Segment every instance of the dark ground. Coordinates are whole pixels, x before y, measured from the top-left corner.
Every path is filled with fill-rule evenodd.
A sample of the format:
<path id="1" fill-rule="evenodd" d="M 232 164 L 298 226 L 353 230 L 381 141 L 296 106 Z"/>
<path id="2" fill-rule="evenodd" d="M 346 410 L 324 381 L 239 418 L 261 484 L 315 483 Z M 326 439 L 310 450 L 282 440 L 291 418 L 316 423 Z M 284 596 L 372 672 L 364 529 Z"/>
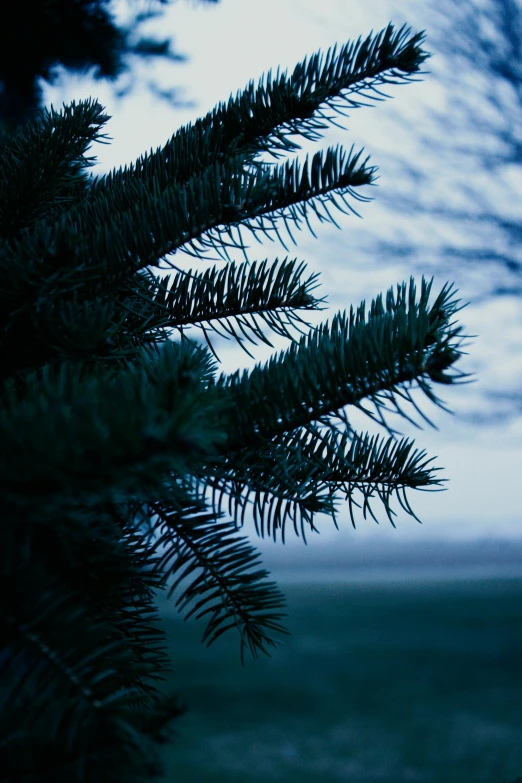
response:
<path id="1" fill-rule="evenodd" d="M 407 581 L 358 581 L 330 583 L 291 583 L 283 586 L 288 599 L 288 627 L 293 634 L 271 658 L 240 664 L 238 639 L 232 631 L 208 650 L 199 643 L 203 628 L 198 622 L 181 622 L 169 607 L 161 606 L 175 668 L 168 686 L 174 685 L 191 709 L 178 723 L 178 741 L 167 751 L 168 780 L 184 783 L 268 783 L 347 783 L 425 781 L 436 783 L 502 783 L 522 775 L 522 578 L 456 578 L 432 575 L 423 582 L 421 570 Z"/>

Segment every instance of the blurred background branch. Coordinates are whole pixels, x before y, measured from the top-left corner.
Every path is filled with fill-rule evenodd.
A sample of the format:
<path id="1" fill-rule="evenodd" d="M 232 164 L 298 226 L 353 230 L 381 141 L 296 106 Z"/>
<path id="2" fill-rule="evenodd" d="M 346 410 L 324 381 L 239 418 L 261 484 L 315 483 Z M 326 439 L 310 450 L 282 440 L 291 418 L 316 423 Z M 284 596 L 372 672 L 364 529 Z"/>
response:
<path id="1" fill-rule="evenodd" d="M 58 77 L 61 68 L 71 71 L 90 72 L 94 79 L 113 80 L 117 96 L 123 97 L 135 86 L 131 70 L 133 60 L 144 58 L 177 63 L 184 62 L 186 58 L 174 48 L 172 36 L 158 38 L 147 31 L 148 23 L 160 17 L 169 0 L 128 0 L 124 21 L 118 19 L 110 0 L 45 0 L 35 3 L 30 0 L 10 3 L 9 16 L 5 15 L 0 30 L 0 126 L 9 131 L 35 116 L 42 105 L 42 80 L 52 84 Z M 165 92 L 152 80 L 147 84 L 155 95 L 176 105 L 180 100 L 176 88 Z M 192 0 L 193 3 L 214 4 L 219 0 Z M 32 24 L 26 23 L 30 15 Z"/>

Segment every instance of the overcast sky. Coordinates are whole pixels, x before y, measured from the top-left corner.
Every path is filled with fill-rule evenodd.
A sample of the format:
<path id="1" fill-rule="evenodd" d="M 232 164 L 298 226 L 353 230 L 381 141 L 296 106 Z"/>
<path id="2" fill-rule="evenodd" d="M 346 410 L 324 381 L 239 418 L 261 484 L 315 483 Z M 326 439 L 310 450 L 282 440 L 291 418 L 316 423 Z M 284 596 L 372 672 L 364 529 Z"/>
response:
<path id="1" fill-rule="evenodd" d="M 112 87 L 85 77 L 64 77 L 55 86 L 45 88 L 45 101 L 56 107 L 73 99 L 96 96 L 112 117 L 107 129 L 113 140 L 110 146 L 96 145 L 99 173 L 132 161 L 146 151 L 164 144 L 179 126 L 207 112 L 219 101 L 271 68 L 292 66 L 307 54 L 385 27 L 390 20 L 398 26 L 407 21 L 415 30 L 430 28 L 430 4 L 400 0 L 266 0 L 262 5 L 244 0 L 223 0 L 217 5 L 197 6 L 181 0 L 167 8 L 160 21 L 151 24 L 150 29 L 162 36 L 173 35 L 175 48 L 189 57 L 182 65 L 138 64 L 133 74 L 135 87 L 128 97 L 118 100 Z M 423 522 L 422 528 L 414 519 L 398 514 L 398 530 L 393 532 L 378 502 L 373 507 L 382 524 L 362 520 L 356 532 L 349 529 L 348 515 L 342 516 L 347 530 L 339 535 L 327 518 L 321 526 L 323 541 L 335 535 L 340 547 L 349 546 L 351 540 L 392 536 L 396 539 L 503 537 L 522 537 L 522 514 L 520 510 L 520 485 L 522 469 L 522 418 L 516 418 L 494 426 L 476 427 L 458 417 L 467 409 L 480 410 L 482 391 L 522 383 L 522 306 L 515 298 L 474 304 L 481 290 L 481 278 L 456 267 L 453 278 L 463 300 L 472 302 L 459 316 L 469 334 L 479 335 L 471 343 L 461 369 L 478 374 L 476 384 L 435 390 L 456 414 L 450 415 L 423 401 L 422 409 L 439 428 L 418 430 L 396 418 L 395 423 L 404 435 L 415 437 L 417 447 L 425 449 L 449 480 L 447 492 L 410 492 L 410 502 Z M 347 147 L 364 145 L 380 171 L 379 185 L 372 190 L 373 201 L 360 207 L 362 218 L 338 216 L 342 231 L 331 225 L 317 226 L 318 240 L 303 231 L 288 255 L 306 260 L 311 270 L 321 272 L 322 294 L 327 295 L 330 309 L 321 315 L 328 319 L 337 311 L 367 300 L 409 278 L 412 270 L 399 262 L 384 264 L 358 251 L 373 234 L 398 238 L 402 232 L 416 231 L 437 242 L 442 229 L 428 214 L 414 223 L 406 216 L 398 217 L 379 204 L 380 193 L 391 187 L 395 170 L 386 161 L 388 151 L 409 154 L 422 169 L 434 189 L 446 187 L 463 173 L 436 151 L 429 155 L 418 144 L 418 130 L 427 129 L 429 106 L 444 111 L 448 95 L 435 78 L 427 75 L 422 82 L 388 89 L 394 99 L 352 112 L 347 131 L 333 130 L 320 146 L 341 142 Z M 182 87 L 181 97 L 194 105 L 175 108 L 153 96 L 146 86 L 152 77 L 165 88 Z M 232 346 L 222 351 L 224 371 L 251 364 L 246 355 Z M 286 255 L 286 251 L 267 241 L 263 248 L 253 242 L 251 259 Z M 424 273 L 435 276 L 434 289 L 437 293 L 449 278 L 440 275 L 431 260 Z M 505 202 L 506 211 L 522 208 L 522 192 L 515 192 Z M 443 58 L 432 58 L 429 70 L 444 68 Z M 123 21 L 127 0 L 116 5 Z M 267 358 L 267 350 L 259 350 L 256 358 Z M 436 51 L 428 38 L 427 49 Z"/>

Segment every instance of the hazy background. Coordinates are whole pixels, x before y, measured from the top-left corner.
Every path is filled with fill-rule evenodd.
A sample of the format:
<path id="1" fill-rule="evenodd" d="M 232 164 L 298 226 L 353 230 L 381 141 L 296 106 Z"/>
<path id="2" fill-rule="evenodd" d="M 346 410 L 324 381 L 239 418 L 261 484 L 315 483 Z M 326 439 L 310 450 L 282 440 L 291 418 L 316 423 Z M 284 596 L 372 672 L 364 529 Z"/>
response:
<path id="1" fill-rule="evenodd" d="M 291 576 L 287 566 L 308 571 L 336 567 L 340 574 L 368 572 L 391 561 L 405 575 L 409 568 L 448 567 L 456 574 L 478 567 L 507 573 L 519 568 L 522 539 L 522 517 L 519 500 L 522 460 L 522 287 L 521 260 L 522 168 L 518 134 L 522 96 L 517 72 L 494 82 L 486 78 L 479 57 L 469 60 L 451 42 L 451 35 L 465 43 L 483 32 L 494 41 L 499 32 L 488 18 L 479 30 L 471 29 L 477 14 L 466 16 L 467 2 L 413 2 L 402 0 L 267 0 L 262 4 L 240 0 L 223 0 L 214 6 L 174 2 L 149 26 L 150 32 L 173 37 L 177 50 L 188 57 L 182 64 L 136 62 L 131 72 L 117 85 L 65 74 L 54 86 L 44 85 L 46 105 L 95 96 L 113 117 L 107 127 L 113 143 L 94 147 L 100 174 L 135 160 L 138 156 L 165 143 L 178 127 L 198 117 L 270 68 L 291 67 L 305 55 L 383 28 L 391 21 L 427 31 L 426 49 L 434 53 L 422 82 L 386 89 L 391 99 L 352 112 L 344 132 L 334 127 L 319 145 L 364 146 L 379 170 L 378 186 L 371 189 L 372 203 L 357 206 L 363 219 L 335 215 L 343 231 L 332 225 L 313 224 L 318 239 L 303 231 L 289 251 L 267 240 L 263 248 L 252 239 L 250 259 L 290 255 L 306 260 L 311 271 L 320 271 L 321 293 L 328 297 L 329 310 L 318 315 L 323 320 L 408 279 L 434 276 L 434 294 L 448 281 L 455 282 L 462 300 L 471 304 L 458 315 L 467 334 L 475 335 L 460 368 L 477 375 L 475 384 L 434 390 L 456 414 L 451 416 L 417 395 L 422 409 L 439 430 L 422 423 L 422 431 L 395 416 L 391 420 L 403 434 L 414 438 L 450 479 L 447 492 L 410 492 L 410 503 L 423 522 L 422 527 L 397 506 L 397 530 L 392 529 L 377 501 L 373 507 L 381 523 L 361 519 L 354 532 L 347 512 L 340 515 L 341 531 L 337 532 L 328 518 L 320 523 L 321 536 L 312 538 L 307 549 L 290 535 L 285 549 L 260 541 L 267 563 L 279 575 Z M 224 371 L 253 363 L 234 343 L 218 342 Z M 123 0 L 113 6 L 123 21 L 136 3 Z M 517 2 L 484 2 L 483 7 L 504 12 Z M 353 418 L 361 430 L 380 431 L 361 416 Z M 259 346 L 255 359 L 265 359 L 270 352 Z M 175 94 L 175 101 L 158 98 L 160 92 Z"/>

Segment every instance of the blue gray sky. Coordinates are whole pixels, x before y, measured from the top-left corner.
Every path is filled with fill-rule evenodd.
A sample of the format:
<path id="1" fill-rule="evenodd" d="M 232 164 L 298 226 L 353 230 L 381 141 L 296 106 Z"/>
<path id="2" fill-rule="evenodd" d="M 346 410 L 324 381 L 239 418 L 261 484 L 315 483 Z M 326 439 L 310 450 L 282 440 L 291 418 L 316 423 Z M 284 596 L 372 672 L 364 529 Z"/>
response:
<path id="1" fill-rule="evenodd" d="M 459 314 L 467 334 L 478 335 L 470 343 L 461 369 L 477 374 L 475 384 L 435 390 L 454 412 L 451 416 L 418 396 L 422 409 L 439 429 L 423 424 L 421 431 L 396 417 L 395 426 L 433 457 L 449 480 L 447 492 L 411 492 L 410 502 L 423 524 L 399 512 L 396 531 L 392 529 L 378 503 L 373 507 L 382 524 L 363 519 L 353 532 L 347 512 L 340 516 L 342 531 L 337 533 L 327 518 L 321 525 L 323 546 L 335 543 L 338 551 L 348 550 L 356 541 L 418 541 L 522 538 L 522 513 L 520 509 L 520 483 L 522 476 L 522 417 L 512 417 L 499 423 L 478 426 L 467 421 L 465 413 L 484 409 L 486 391 L 522 386 L 522 302 L 514 297 L 484 301 L 481 297 L 486 281 L 479 271 L 455 265 L 452 278 L 438 269 L 436 249 L 444 237 L 465 246 L 469 238 L 429 214 L 413 218 L 393 212 L 379 200 L 395 186 L 400 173 L 389 157 L 395 153 L 409 157 L 422 172 L 424 184 L 444 198 L 458 200 L 461 184 L 474 178 L 479 187 L 481 173 L 458 168 L 452 155 L 421 146 L 420 132 L 433 133 L 431 110 L 449 111 L 449 90 L 434 76 L 448 66 L 429 39 L 431 4 L 398 0 L 266 0 L 262 5 L 238 0 L 223 0 L 217 5 L 197 5 L 181 1 L 168 6 L 160 20 L 152 23 L 149 29 L 163 36 L 172 35 L 177 49 L 188 56 L 187 63 L 175 65 L 136 63 L 132 75 L 134 86 L 127 98 L 118 99 L 112 86 L 85 76 L 63 75 L 54 86 L 45 85 L 45 102 L 57 107 L 74 99 L 96 96 L 112 117 L 107 129 L 113 140 L 110 146 L 96 145 L 98 174 L 133 161 L 144 152 L 164 144 L 177 128 L 201 115 L 268 69 L 292 66 L 307 54 L 385 27 L 389 21 L 428 30 L 427 48 L 435 54 L 428 66 L 433 73 L 420 82 L 388 89 L 394 99 L 352 112 L 343 132 L 336 128 L 328 132 L 321 146 L 338 143 L 364 147 L 380 170 L 378 187 L 372 189 L 373 202 L 359 207 L 362 218 L 338 216 L 342 231 L 331 225 L 317 225 L 317 239 L 303 231 L 288 254 L 307 261 L 310 270 L 320 272 L 321 292 L 328 297 L 329 310 L 320 314 L 322 319 L 367 300 L 414 275 L 420 281 L 419 269 L 434 280 L 435 293 L 449 280 L 456 283 L 461 298 L 471 304 Z M 412 270 L 407 259 L 394 258 L 392 263 L 371 255 L 369 240 L 376 236 L 389 241 L 418 236 L 434 250 Z M 504 183 L 490 183 L 497 210 L 506 215 L 522 214 L 522 184 L 514 173 L 507 171 Z M 182 85 L 181 97 L 192 105 L 173 107 L 154 96 L 146 87 L 151 77 L 166 89 Z M 239 348 L 221 341 L 219 347 L 225 372 L 253 364 Z M 251 259 L 283 257 L 288 252 L 268 240 L 262 248 L 253 239 Z M 353 417 L 362 429 L 378 432 L 367 419 Z M 114 5 L 123 21 L 128 4 L 125 0 Z M 259 348 L 255 359 L 266 359 L 270 351 Z M 465 75 L 473 91 L 473 72 Z M 318 145 L 303 145 L 306 151 Z"/>

